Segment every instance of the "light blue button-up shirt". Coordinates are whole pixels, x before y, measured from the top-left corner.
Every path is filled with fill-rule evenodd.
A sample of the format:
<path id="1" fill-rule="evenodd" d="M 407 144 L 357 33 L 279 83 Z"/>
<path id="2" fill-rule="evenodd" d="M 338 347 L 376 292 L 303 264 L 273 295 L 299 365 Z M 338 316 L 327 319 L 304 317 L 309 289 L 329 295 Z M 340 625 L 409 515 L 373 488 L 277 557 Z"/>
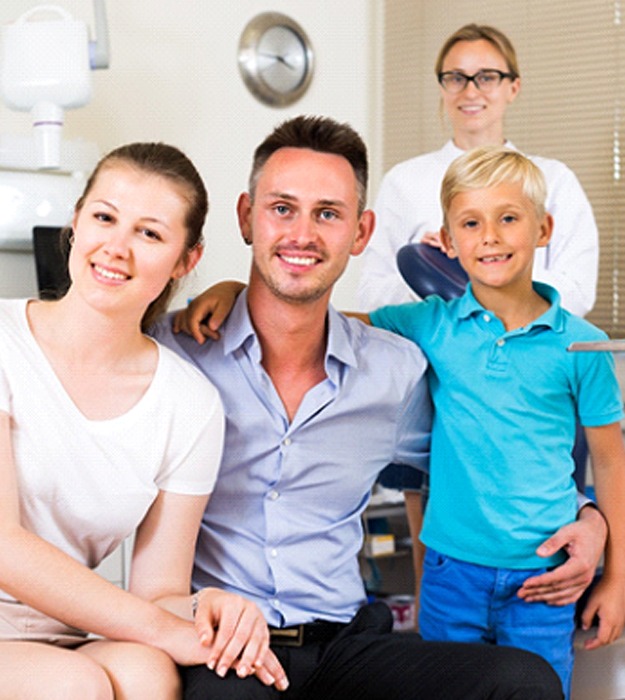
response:
<path id="1" fill-rule="evenodd" d="M 427 366 L 422 353 L 413 343 L 343 316 L 331 308 L 328 313 L 328 339 L 325 359 L 326 379 L 308 391 L 291 423 L 262 362 L 261 348 L 247 311 L 247 296 L 242 294 L 222 331 L 222 340 L 199 345 L 188 336 L 171 334 L 168 318 L 156 329 L 155 337 L 197 365 L 219 389 L 226 414 L 226 436 L 224 455 L 216 486 L 204 516 L 197 547 L 193 583 L 195 589 L 214 585 L 240 594 L 258 603 L 270 625 L 280 626 L 304 623 L 317 618 L 346 622 L 366 600 L 357 558 L 363 539 L 361 516 L 379 471 L 392 461 L 427 469 L 431 410 L 424 373 Z"/>

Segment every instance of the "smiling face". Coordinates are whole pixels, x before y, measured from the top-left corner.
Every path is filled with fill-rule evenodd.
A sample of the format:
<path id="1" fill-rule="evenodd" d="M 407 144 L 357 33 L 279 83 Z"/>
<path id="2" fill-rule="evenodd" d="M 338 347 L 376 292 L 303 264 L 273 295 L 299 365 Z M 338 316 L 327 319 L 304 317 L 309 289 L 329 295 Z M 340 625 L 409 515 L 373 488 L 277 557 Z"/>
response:
<path id="1" fill-rule="evenodd" d="M 445 243 L 457 257 L 470 278 L 475 293 L 478 299 L 482 291 L 492 289 L 504 289 L 519 292 L 531 289 L 532 271 L 535 248 L 547 245 L 550 239 L 553 223 L 550 215 L 538 216 L 535 205 L 524 192 L 521 183 L 504 183 L 491 187 L 461 192 L 452 198 L 447 214 L 448 230 L 443 229 L 442 236 Z"/>
<path id="2" fill-rule="evenodd" d="M 278 298 L 289 303 L 306 303 L 329 297 L 333 286 L 345 268 L 350 256 L 361 253 L 372 234 L 374 217 L 370 210 L 358 216 L 358 186 L 352 167 L 343 156 L 301 148 L 280 148 L 271 155 L 263 167 L 257 180 L 253 203 L 247 193 L 241 196 L 238 207 L 239 221 L 243 237 L 253 244 L 253 259 L 250 289 L 262 287 Z"/>
<path id="3" fill-rule="evenodd" d="M 512 80 L 506 78 L 489 92 L 480 91 L 473 82 L 469 82 L 464 90 L 458 93 L 451 93 L 440 88 L 442 100 L 453 129 L 455 142 L 458 147 L 466 149 L 480 145 L 493 144 L 499 145 L 504 142 L 503 127 L 503 119 L 508 105 L 513 102 L 520 89 L 520 78 Z M 459 41 L 453 45 L 443 60 L 442 71 L 456 71 L 471 76 L 482 70 L 493 69 L 506 73 L 510 70 L 504 57 L 494 45 L 485 39 L 473 41 Z"/>
<path id="4" fill-rule="evenodd" d="M 187 233 L 185 218 L 189 205 L 183 187 L 161 176 L 148 173 L 125 163 L 113 162 L 101 170 L 73 219 L 74 240 L 70 254 L 69 269 L 72 281 L 71 294 L 78 293 L 91 305 L 103 311 L 120 310 L 141 316 L 151 301 L 157 298 L 170 279 L 179 278 L 195 265 L 201 251 L 185 256 Z"/>

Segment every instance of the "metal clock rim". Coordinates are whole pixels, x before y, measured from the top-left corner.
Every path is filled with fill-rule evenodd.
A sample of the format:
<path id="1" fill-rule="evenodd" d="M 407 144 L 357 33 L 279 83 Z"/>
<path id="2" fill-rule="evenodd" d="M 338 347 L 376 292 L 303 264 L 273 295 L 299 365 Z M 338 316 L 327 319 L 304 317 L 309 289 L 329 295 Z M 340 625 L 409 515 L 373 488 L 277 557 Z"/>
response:
<path id="1" fill-rule="evenodd" d="M 248 22 L 241 35 L 238 50 L 238 63 L 240 72 L 244 82 L 252 94 L 266 104 L 273 106 L 287 106 L 298 100 L 306 91 L 312 79 L 314 63 L 312 45 L 308 36 L 304 30 L 295 20 L 284 14 L 276 12 L 265 12 L 255 16 Z M 261 38 L 267 30 L 276 26 L 282 26 L 294 32 L 301 39 L 306 55 L 306 72 L 300 84 L 295 88 L 287 93 L 279 93 L 266 83 L 258 69 L 258 59 L 256 51 Z"/>

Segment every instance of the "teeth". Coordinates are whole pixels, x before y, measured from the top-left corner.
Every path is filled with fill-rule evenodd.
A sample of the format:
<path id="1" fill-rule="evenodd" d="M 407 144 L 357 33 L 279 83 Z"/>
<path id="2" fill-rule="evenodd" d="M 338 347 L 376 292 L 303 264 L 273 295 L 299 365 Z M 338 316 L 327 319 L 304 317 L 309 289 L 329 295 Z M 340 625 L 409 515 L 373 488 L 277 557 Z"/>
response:
<path id="1" fill-rule="evenodd" d="M 110 270 L 105 269 L 97 265 L 93 265 L 98 274 L 106 278 L 114 280 L 126 280 L 127 276 L 120 273 L 117 273 Z"/>
<path id="2" fill-rule="evenodd" d="M 286 262 L 290 264 L 306 266 L 311 266 L 315 264 L 315 259 L 310 257 L 305 257 L 291 256 L 281 255 L 282 259 Z"/>
<path id="3" fill-rule="evenodd" d="M 484 257 L 483 256 L 482 261 L 487 262 L 498 262 L 502 261 L 507 260 L 509 256 L 507 255 L 499 255 L 497 256 L 492 256 Z"/>

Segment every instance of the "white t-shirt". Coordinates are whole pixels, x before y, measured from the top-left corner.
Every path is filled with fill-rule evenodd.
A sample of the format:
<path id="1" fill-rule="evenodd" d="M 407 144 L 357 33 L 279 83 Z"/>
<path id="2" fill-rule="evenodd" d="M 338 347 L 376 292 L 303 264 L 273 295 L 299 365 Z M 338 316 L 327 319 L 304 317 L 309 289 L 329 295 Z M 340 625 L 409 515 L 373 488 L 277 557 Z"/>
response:
<path id="1" fill-rule="evenodd" d="M 440 189 L 445 172 L 452 161 L 464 152 L 450 140 L 441 150 L 415 157 L 394 166 L 383 178 L 375 205 L 376 229 L 364 253 L 358 292 L 358 307 L 367 312 L 384 305 L 403 303 L 417 298 L 402 278 L 396 263 L 397 252 L 403 245 L 420 241 L 426 232 L 438 232 L 442 224 Z M 595 302 L 598 268 L 598 232 L 590 204 L 575 174 L 560 161 L 540 157 L 528 156 L 544 173 L 547 185 L 546 210 L 555 218 L 552 238 L 548 246 L 536 250 L 532 279 L 555 286 L 561 296 L 562 307 L 582 317 L 591 310 Z M 508 142 L 508 148 L 516 148 Z"/>
<path id="2" fill-rule="evenodd" d="M 151 384 L 139 402 L 123 415 L 109 420 L 88 420 L 78 409 L 66 392 L 31 333 L 26 316 L 26 300 L 0 300 L 0 410 L 10 414 L 12 421 L 12 438 L 19 485 L 21 516 L 24 526 L 92 569 L 139 525 L 160 490 L 184 494 L 206 494 L 212 491 L 221 458 L 224 424 L 222 405 L 215 387 L 194 367 L 163 346 L 158 345 L 159 355 L 158 365 Z M 0 599 L 13 600 L 1 591 Z"/>

